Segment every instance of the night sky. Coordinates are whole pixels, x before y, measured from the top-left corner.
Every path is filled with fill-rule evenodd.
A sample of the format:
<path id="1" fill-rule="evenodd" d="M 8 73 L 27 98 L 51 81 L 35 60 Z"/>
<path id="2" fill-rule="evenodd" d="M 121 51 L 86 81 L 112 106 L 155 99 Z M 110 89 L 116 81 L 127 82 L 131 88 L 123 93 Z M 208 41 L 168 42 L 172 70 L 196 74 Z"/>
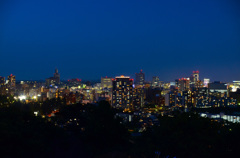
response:
<path id="1" fill-rule="evenodd" d="M 164 81 L 173 81 L 177 78 L 190 76 L 193 70 L 199 70 L 201 80 L 205 77 L 213 80 L 227 81 L 240 80 L 240 3 L 235 0 L 78 0 L 74 1 L 68 0 L 63 1 L 59 0 L 54 1 L 48 0 L 0 0 L 0 76 L 7 76 L 11 73 L 15 75 L 17 80 L 33 80 L 44 79 L 53 75 L 56 66 L 61 74 L 61 79 L 80 78 L 84 80 L 96 80 L 103 76 L 129 75 L 135 78 L 135 73 L 143 69 L 146 75 L 146 79 L 150 80 L 152 76 L 157 75 Z"/>

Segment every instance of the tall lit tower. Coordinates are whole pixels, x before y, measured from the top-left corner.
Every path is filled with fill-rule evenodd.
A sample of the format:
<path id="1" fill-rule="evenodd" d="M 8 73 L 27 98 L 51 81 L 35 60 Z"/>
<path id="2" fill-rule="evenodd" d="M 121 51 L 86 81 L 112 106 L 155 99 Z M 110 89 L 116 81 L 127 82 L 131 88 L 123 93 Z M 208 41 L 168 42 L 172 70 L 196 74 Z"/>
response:
<path id="1" fill-rule="evenodd" d="M 58 73 L 58 69 L 56 67 L 55 71 L 54 76 L 56 83 L 56 84 L 60 84 L 60 74 Z"/>
<path id="2" fill-rule="evenodd" d="M 107 77 L 102 77 L 101 80 L 101 84 L 102 88 L 112 88 L 112 78 L 105 76 Z"/>
<path id="3" fill-rule="evenodd" d="M 135 83 L 136 85 L 140 85 L 143 86 L 144 85 L 145 77 L 145 73 L 141 72 L 143 71 L 141 69 L 140 72 L 135 74 L 135 79 L 136 79 Z"/>
<path id="4" fill-rule="evenodd" d="M 123 76 L 118 76 L 113 79 L 112 85 L 113 83 L 112 94 L 112 106 L 115 108 L 119 109 L 123 109 L 124 111 L 128 111 L 132 109 L 133 109 L 133 78 L 132 80 L 129 76 L 125 76 L 121 75 Z"/>
<path id="5" fill-rule="evenodd" d="M 176 85 L 180 91 L 184 91 L 189 89 L 190 88 L 190 84 L 189 80 L 190 82 L 189 78 L 182 78 L 177 80 L 175 80 L 176 84 Z"/>
<path id="6" fill-rule="evenodd" d="M 208 87 L 209 82 L 210 84 L 210 79 L 206 78 L 204 78 L 204 87 Z"/>
<path id="7" fill-rule="evenodd" d="M 195 83 L 199 81 L 199 71 L 193 71 L 193 82 Z"/>
<path id="8" fill-rule="evenodd" d="M 159 77 L 157 76 L 153 76 L 152 79 L 152 86 L 154 87 L 159 86 Z"/>
<path id="9" fill-rule="evenodd" d="M 16 80 L 15 76 L 11 74 L 11 75 L 8 76 L 8 84 L 11 88 L 16 86 Z"/>

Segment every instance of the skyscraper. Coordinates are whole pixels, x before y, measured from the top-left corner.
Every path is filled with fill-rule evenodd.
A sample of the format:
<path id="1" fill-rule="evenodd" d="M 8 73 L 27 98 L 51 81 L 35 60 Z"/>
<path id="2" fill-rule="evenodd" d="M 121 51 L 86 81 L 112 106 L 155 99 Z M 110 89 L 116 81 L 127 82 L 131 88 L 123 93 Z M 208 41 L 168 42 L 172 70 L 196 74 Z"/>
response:
<path id="1" fill-rule="evenodd" d="M 133 79 L 130 79 L 130 77 L 121 75 L 123 76 L 118 76 L 113 79 L 112 84 L 113 84 L 112 95 L 112 106 L 115 108 L 119 109 L 123 109 L 124 111 L 128 111 L 133 109 Z"/>
<path id="2" fill-rule="evenodd" d="M 206 78 L 204 78 L 204 87 L 208 87 L 209 82 L 210 84 L 210 79 Z"/>
<path id="3" fill-rule="evenodd" d="M 177 86 L 180 91 L 184 91 L 190 88 L 190 82 L 189 78 L 183 78 L 175 80 L 176 84 L 176 88 Z"/>
<path id="4" fill-rule="evenodd" d="M 159 85 L 159 77 L 157 76 L 153 76 L 152 79 L 152 86 L 154 87 L 158 87 Z"/>
<path id="5" fill-rule="evenodd" d="M 101 84 L 102 88 L 112 88 L 112 78 L 108 77 L 102 77 L 101 80 Z"/>
<path id="6" fill-rule="evenodd" d="M 48 86 L 53 85 L 51 86 L 55 85 L 59 85 L 60 83 L 60 74 L 58 73 L 58 69 L 56 68 L 55 70 L 54 77 L 47 78 L 46 81 L 46 86 Z"/>
<path id="7" fill-rule="evenodd" d="M 56 83 L 56 84 L 60 84 L 60 74 L 58 73 L 58 69 L 56 67 L 55 71 L 54 76 Z"/>
<path id="8" fill-rule="evenodd" d="M 142 70 L 140 70 L 140 73 L 136 73 L 135 76 L 136 81 L 135 82 L 135 83 L 138 87 L 139 85 L 142 86 L 144 85 L 145 77 L 145 73 L 142 72 Z"/>
<path id="9" fill-rule="evenodd" d="M 193 73 L 190 78 L 190 83 L 191 87 L 196 87 L 194 88 L 200 87 L 200 83 L 201 85 L 199 78 L 199 71 L 193 71 Z"/>
<path id="10" fill-rule="evenodd" d="M 199 82 L 199 71 L 193 71 L 193 77 L 195 84 L 198 80 Z"/>
<path id="11" fill-rule="evenodd" d="M 8 76 L 8 85 L 11 89 L 12 88 L 16 86 L 16 80 L 15 76 L 11 74 L 11 75 Z"/>

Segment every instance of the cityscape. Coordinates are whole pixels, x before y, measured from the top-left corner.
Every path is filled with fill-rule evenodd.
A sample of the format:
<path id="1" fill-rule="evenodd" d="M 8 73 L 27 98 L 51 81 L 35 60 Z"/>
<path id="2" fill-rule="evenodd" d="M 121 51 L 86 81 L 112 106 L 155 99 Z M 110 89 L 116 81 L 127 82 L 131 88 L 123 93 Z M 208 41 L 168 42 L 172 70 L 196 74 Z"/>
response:
<path id="1" fill-rule="evenodd" d="M 161 127 L 162 123 L 168 118 L 188 117 L 196 117 L 200 120 L 203 119 L 206 121 L 203 126 L 207 126 L 208 122 L 211 129 L 214 123 L 231 131 L 234 125 L 240 123 L 240 81 L 234 81 L 230 83 L 224 83 L 220 81 L 212 81 L 208 78 L 201 79 L 201 73 L 198 71 L 194 71 L 188 76 L 184 76 L 172 82 L 162 82 L 158 76 L 153 76 L 151 81 L 145 80 L 145 74 L 143 70 L 136 72 L 134 78 L 122 75 L 114 77 L 101 77 L 100 82 L 92 81 L 83 81 L 77 78 L 66 80 L 61 80 L 61 75 L 56 67 L 52 77 L 46 78 L 45 81 L 26 81 L 17 80 L 17 77 L 12 74 L 6 77 L 0 77 L 0 81 L 1 110 L 6 108 L 19 110 L 23 113 L 27 113 L 35 117 L 46 121 L 56 127 L 74 133 L 75 137 L 81 137 L 80 141 L 84 142 L 89 131 L 92 135 L 86 140 L 91 142 L 93 137 L 102 137 L 101 133 L 94 133 L 88 130 L 96 130 L 105 131 L 106 129 L 98 129 L 97 125 L 109 123 L 107 128 L 112 128 L 113 124 L 118 124 L 124 126 L 122 127 L 129 135 L 125 137 L 134 143 L 129 145 L 136 145 L 134 141 L 138 141 L 144 137 L 146 133 L 157 127 Z M 145 152 L 136 154 L 135 151 L 119 151 L 110 155 L 96 149 L 90 154 L 86 154 L 82 147 L 84 157 L 97 157 L 100 155 L 104 157 L 117 157 L 116 154 L 121 157 L 152 157 L 161 156 L 162 151 L 162 157 L 189 157 L 184 154 L 169 150 L 162 150 L 154 147 L 150 150 L 157 150 L 150 153 Z M 101 121 L 90 122 L 95 126 L 88 129 L 86 114 L 90 115 L 94 114 L 98 116 Z M 101 139 L 95 138 L 94 145 L 100 145 L 102 141 L 108 141 L 107 138 Z M 235 154 L 232 150 L 224 149 L 227 155 Z M 114 141 L 121 141 L 115 144 L 123 143 L 120 138 L 114 138 Z M 108 119 L 113 119 L 118 122 L 110 123 Z M 82 157 L 75 155 L 77 153 L 71 151 L 74 157 Z M 193 127 L 186 128 L 191 131 Z M 115 127 L 120 132 L 120 127 Z M 117 130 L 115 136 L 119 134 Z M 68 154 L 69 151 L 64 151 Z M 70 142 L 75 144 L 77 142 Z M 97 110 L 96 108 L 102 108 Z M 95 142 L 96 140 L 101 142 Z M 190 154 L 190 157 L 194 156 Z M 57 156 L 58 154 L 52 155 Z"/>
<path id="2" fill-rule="evenodd" d="M 79 103 L 83 104 L 96 103 L 102 100 L 108 101 L 113 108 L 120 109 L 126 112 L 138 110 L 148 104 L 160 107 L 167 107 L 172 110 L 182 108 L 187 110 L 193 107 L 198 108 L 230 107 L 237 107 L 240 103 L 240 81 L 233 81 L 229 83 L 225 83 L 220 81 L 212 81 L 208 78 L 200 79 L 200 71 L 193 71 L 187 78 L 186 76 L 176 79 L 172 82 L 162 82 L 158 76 L 153 76 L 151 81 L 145 81 L 145 73 L 141 70 L 135 74 L 134 78 L 122 75 L 114 77 L 101 77 L 98 84 L 97 80 L 93 81 L 83 81 L 77 78 L 66 80 L 60 80 L 60 74 L 56 67 L 53 77 L 46 78 L 45 81 L 24 81 L 16 80 L 16 76 L 12 74 L 6 77 L 7 78 L 0 76 L 0 94 L 13 96 L 16 101 L 18 100 L 25 103 L 30 103 L 39 101 L 43 102 L 47 100 L 57 98 L 66 99 L 66 105 Z"/>
<path id="3" fill-rule="evenodd" d="M 226 158 L 239 157 L 240 137 L 240 6 L 239 0 L 100 0 L 43 0 L 39 1 L 31 0 L 18 1 L 0 0 L 0 154 L 0 158 Z"/>

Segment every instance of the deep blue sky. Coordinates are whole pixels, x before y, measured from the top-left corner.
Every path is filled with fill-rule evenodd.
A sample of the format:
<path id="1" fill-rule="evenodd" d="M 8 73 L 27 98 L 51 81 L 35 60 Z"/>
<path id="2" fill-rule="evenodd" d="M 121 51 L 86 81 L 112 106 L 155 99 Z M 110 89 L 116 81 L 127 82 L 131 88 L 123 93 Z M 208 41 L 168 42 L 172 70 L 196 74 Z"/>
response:
<path id="1" fill-rule="evenodd" d="M 74 1 L 68 0 L 63 1 L 59 0 L 54 1 L 48 0 L 0 0 L 0 76 L 6 76 L 12 73 L 16 75 L 17 80 L 32 79 L 44 79 L 53 75 L 55 67 L 58 68 L 62 79 L 81 78 L 84 80 L 91 79 L 100 79 L 101 76 L 112 76 L 124 74 L 134 77 L 134 74 L 142 69 L 146 74 L 146 78 L 149 79 L 153 76 L 158 75 L 162 81 L 172 81 L 176 78 L 185 77 L 189 76 L 193 70 L 200 70 L 200 78 L 207 77 L 212 80 L 231 81 L 240 79 L 240 3 L 235 0 L 78 0 Z"/>

